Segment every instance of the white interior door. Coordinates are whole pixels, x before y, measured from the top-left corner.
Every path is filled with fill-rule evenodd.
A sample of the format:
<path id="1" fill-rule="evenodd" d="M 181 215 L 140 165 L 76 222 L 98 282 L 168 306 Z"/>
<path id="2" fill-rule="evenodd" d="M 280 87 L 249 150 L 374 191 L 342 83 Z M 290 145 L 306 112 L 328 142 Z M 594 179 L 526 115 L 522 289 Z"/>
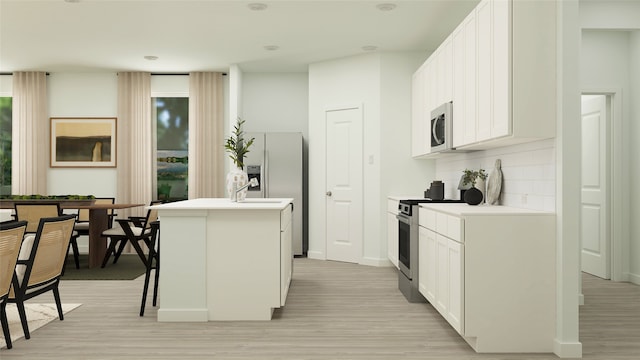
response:
<path id="1" fill-rule="evenodd" d="M 608 201 L 608 122 L 607 101 L 604 95 L 588 95 L 582 97 L 582 174 L 581 197 L 581 253 L 582 271 L 586 272 L 605 279 L 610 279 L 610 220 Z"/>
<path id="2" fill-rule="evenodd" d="M 363 188 L 362 109 L 358 107 L 327 110 L 325 114 L 326 118 L 326 170 L 327 232 L 327 259 L 348 262 L 359 263 L 362 254 L 363 220 Z"/>

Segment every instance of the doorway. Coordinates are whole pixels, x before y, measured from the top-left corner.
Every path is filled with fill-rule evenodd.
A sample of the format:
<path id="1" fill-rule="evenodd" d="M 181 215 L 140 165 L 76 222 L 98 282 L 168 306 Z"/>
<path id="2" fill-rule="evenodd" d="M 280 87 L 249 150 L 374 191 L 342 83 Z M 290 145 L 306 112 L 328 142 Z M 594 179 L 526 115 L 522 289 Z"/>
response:
<path id="1" fill-rule="evenodd" d="M 629 146 L 623 141 L 622 118 L 621 89 L 599 89 L 582 92 L 582 162 L 580 239 L 581 243 L 581 270 L 599 277 L 616 281 L 628 281 L 623 271 L 625 251 L 625 238 L 629 236 L 624 225 L 628 223 L 628 214 L 624 211 L 628 185 L 625 179 L 625 167 L 626 151 L 623 146 Z"/>

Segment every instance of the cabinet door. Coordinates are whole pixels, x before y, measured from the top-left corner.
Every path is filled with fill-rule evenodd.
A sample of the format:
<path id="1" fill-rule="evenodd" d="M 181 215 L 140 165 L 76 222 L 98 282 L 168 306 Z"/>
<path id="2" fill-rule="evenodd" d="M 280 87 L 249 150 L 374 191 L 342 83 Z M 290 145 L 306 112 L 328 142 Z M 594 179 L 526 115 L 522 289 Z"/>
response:
<path id="1" fill-rule="evenodd" d="M 419 248 L 422 255 L 419 266 L 420 271 L 419 278 L 419 289 L 421 293 L 430 303 L 434 304 L 436 300 L 437 270 L 438 269 L 437 246 L 436 233 L 430 230 L 421 227 L 420 240 Z"/>
<path id="2" fill-rule="evenodd" d="M 452 69 L 452 100 L 453 104 L 452 129 L 452 145 L 456 147 L 464 145 L 465 105 L 465 54 L 464 27 L 461 25 L 452 32 L 452 52 L 453 56 Z"/>
<path id="3" fill-rule="evenodd" d="M 426 62 L 413 75 L 411 93 L 411 156 L 416 157 L 422 156 L 428 154 L 431 149 L 431 143 L 427 144 L 429 138 L 425 136 L 429 130 L 425 120 L 429 118 L 427 112 L 426 73 Z"/>
<path id="4" fill-rule="evenodd" d="M 447 258 L 448 268 L 448 277 L 449 281 L 448 288 L 449 294 L 448 299 L 449 301 L 446 318 L 451 325 L 459 334 L 464 334 L 464 247 L 461 243 L 448 239 L 448 254 Z"/>
<path id="5" fill-rule="evenodd" d="M 435 304 L 432 303 L 438 311 L 446 320 L 449 304 L 449 262 L 448 264 L 449 256 L 449 239 L 439 234 L 436 234 L 436 244 L 437 262 L 435 292 L 436 290 Z"/>
<path id="6" fill-rule="evenodd" d="M 491 137 L 500 137 L 512 134 L 511 107 L 511 81 L 510 44 L 511 40 L 510 17 L 510 11 L 511 1 L 503 0 L 492 1 L 492 67 L 492 83 L 493 105 L 491 117 Z"/>
<path id="7" fill-rule="evenodd" d="M 388 256 L 389 260 L 393 263 L 396 268 L 398 268 L 398 257 L 399 243 L 398 245 L 399 237 L 399 226 L 398 221 L 395 214 L 387 212 L 387 226 L 388 234 L 387 232 L 388 248 Z"/>
<path id="8" fill-rule="evenodd" d="M 476 141 L 481 141 L 491 139 L 492 107 L 493 103 L 492 84 L 493 73 L 492 58 L 492 22 L 491 5 L 493 1 L 484 0 L 476 8 L 477 34 L 477 57 L 476 55 L 478 69 L 477 76 L 477 127 Z"/>
<path id="9" fill-rule="evenodd" d="M 293 266 L 293 248 L 292 246 L 293 238 L 291 222 L 291 208 L 286 208 L 289 210 L 284 210 L 280 218 L 284 220 L 281 226 L 280 247 L 281 252 L 280 257 L 281 266 L 280 271 L 280 300 L 281 306 L 285 305 L 289 287 L 292 276 Z"/>

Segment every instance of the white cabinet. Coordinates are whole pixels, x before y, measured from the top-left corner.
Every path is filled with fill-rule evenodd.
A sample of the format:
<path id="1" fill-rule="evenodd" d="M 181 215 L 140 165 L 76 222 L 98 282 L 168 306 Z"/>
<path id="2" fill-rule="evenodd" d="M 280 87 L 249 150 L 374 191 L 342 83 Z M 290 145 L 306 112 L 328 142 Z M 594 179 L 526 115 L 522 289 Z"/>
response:
<path id="1" fill-rule="evenodd" d="M 399 269 L 398 261 L 399 243 L 399 226 L 398 221 L 396 217 L 398 210 L 399 201 L 394 199 L 388 199 L 387 216 L 387 242 L 388 258 L 395 267 Z"/>
<path id="2" fill-rule="evenodd" d="M 554 137 L 556 125 L 556 5 L 552 1 L 482 0 L 478 5 L 427 60 L 423 66 L 421 77 L 425 84 L 416 100 L 423 99 L 425 105 L 421 119 L 437 106 L 448 101 L 453 101 L 452 147 L 467 150 L 479 150 Z M 414 157 L 434 157 L 422 149 L 413 153 Z M 416 119 L 414 131 L 424 131 L 424 124 Z M 428 136 L 422 140 L 429 140 Z"/>
<path id="3" fill-rule="evenodd" d="M 424 63 L 414 74 L 412 80 L 412 157 L 420 157 L 426 155 L 430 152 L 429 136 L 430 136 L 428 120 L 429 116 L 426 103 L 426 75 L 428 63 Z"/>
<path id="4" fill-rule="evenodd" d="M 286 300 L 290 284 L 292 278 L 293 262 L 293 243 L 292 220 L 292 205 L 281 211 L 280 232 L 280 281 L 280 305 L 284 307 Z"/>
<path id="5" fill-rule="evenodd" d="M 431 118 L 431 111 L 446 102 L 452 101 L 453 95 L 453 53 L 451 37 L 448 37 L 414 74 L 412 88 L 412 156 L 419 158 L 430 154 Z"/>
<path id="6" fill-rule="evenodd" d="M 461 229 L 462 225 L 461 219 L 431 210 L 420 208 L 420 220 L 419 233 L 419 291 L 438 311 L 452 326 L 458 333 L 463 334 L 464 294 L 464 249 Z"/>
<path id="7" fill-rule="evenodd" d="M 551 2 L 539 1 L 483 0 L 454 31 L 454 90 L 454 127 L 453 146 L 465 149 L 485 149 L 546 138 L 555 137 L 556 86 L 555 81 L 556 58 L 555 5 Z"/>
<path id="8" fill-rule="evenodd" d="M 552 352 L 555 334 L 555 213 L 495 206 L 470 206 L 466 204 L 422 204 L 419 211 L 419 290 L 432 305 L 467 342 L 478 352 Z"/>

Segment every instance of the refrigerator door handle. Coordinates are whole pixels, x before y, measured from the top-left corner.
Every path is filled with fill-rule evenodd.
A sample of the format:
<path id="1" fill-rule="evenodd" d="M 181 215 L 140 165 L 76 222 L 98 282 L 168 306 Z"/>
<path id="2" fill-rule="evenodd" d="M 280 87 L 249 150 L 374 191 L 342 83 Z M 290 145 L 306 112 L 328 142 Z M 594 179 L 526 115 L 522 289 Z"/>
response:
<path id="1" fill-rule="evenodd" d="M 264 178 L 263 182 L 264 186 L 264 198 L 269 198 L 269 183 L 267 179 L 269 178 L 269 154 L 267 150 L 265 150 L 264 153 L 263 157 L 264 165 Z"/>

